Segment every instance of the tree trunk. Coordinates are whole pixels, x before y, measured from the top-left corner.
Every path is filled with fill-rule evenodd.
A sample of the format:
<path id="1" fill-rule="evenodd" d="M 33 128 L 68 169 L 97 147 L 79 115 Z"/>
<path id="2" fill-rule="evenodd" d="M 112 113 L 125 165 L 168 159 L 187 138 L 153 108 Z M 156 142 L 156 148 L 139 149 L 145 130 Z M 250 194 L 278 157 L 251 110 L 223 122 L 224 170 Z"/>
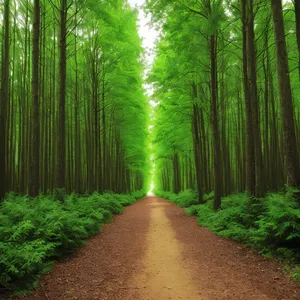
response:
<path id="1" fill-rule="evenodd" d="M 172 159 L 173 163 L 173 167 L 174 177 L 173 176 L 174 184 L 174 188 L 173 192 L 176 194 L 177 194 L 181 191 L 180 184 L 180 172 L 179 161 L 179 157 L 178 153 L 175 153 Z"/>
<path id="2" fill-rule="evenodd" d="M 211 76 L 211 122 L 213 139 L 214 157 L 214 209 L 216 210 L 220 207 L 221 203 L 222 178 L 221 154 L 220 141 L 220 137 L 218 121 L 218 114 L 217 103 L 218 91 L 217 68 L 217 38 L 214 34 L 210 38 L 210 54 Z"/>
<path id="3" fill-rule="evenodd" d="M 67 43 L 66 45 L 67 31 L 67 0 L 61 0 L 60 15 L 60 50 L 59 73 L 60 82 L 59 91 L 59 102 L 58 129 L 57 152 L 57 162 L 56 169 L 57 167 L 56 182 L 56 188 L 65 188 L 66 164 L 66 137 L 65 139 L 66 132 L 65 128 L 66 128 L 65 104 L 66 100 L 66 51 Z"/>
<path id="4" fill-rule="evenodd" d="M 39 186 L 39 145 L 40 135 L 39 112 L 39 80 L 40 82 L 39 73 L 39 56 L 40 48 L 39 50 L 40 34 L 40 0 L 34 0 L 34 13 L 33 34 L 33 38 L 32 77 L 32 128 L 31 135 L 32 133 L 31 142 L 32 142 L 31 149 L 30 169 L 29 186 L 29 195 L 34 196 L 38 196 Z"/>
<path id="5" fill-rule="evenodd" d="M 251 103 L 252 111 L 252 124 L 254 141 L 255 165 L 255 197 L 263 197 L 265 193 L 264 181 L 263 174 L 263 163 L 261 141 L 260 127 L 259 108 L 258 100 L 256 66 L 255 36 L 254 31 L 254 23 L 253 4 L 253 0 L 248 0 L 247 33 L 247 48 L 248 70 L 249 91 L 249 95 Z"/>
<path id="6" fill-rule="evenodd" d="M 255 156 L 254 139 L 252 125 L 252 110 L 249 90 L 248 71 L 248 65 L 247 42 L 247 25 L 246 0 L 242 0 L 242 12 L 243 34 L 243 74 L 244 92 L 246 115 L 246 185 L 248 193 L 251 196 L 255 194 Z"/>
<path id="7" fill-rule="evenodd" d="M 276 47 L 277 67 L 280 97 L 280 102 L 282 126 L 284 143 L 284 149 L 288 178 L 288 185 L 295 187 L 300 187 L 299 156 L 297 149 L 296 136 L 295 132 L 294 117 L 293 103 L 288 64 L 288 59 L 286 45 L 285 34 L 282 11 L 282 0 L 271 0 L 274 28 L 275 43 Z"/>
<path id="8" fill-rule="evenodd" d="M 296 29 L 296 36 L 299 55 L 298 58 L 298 65 L 299 81 L 300 79 L 300 1 L 298 0 L 294 0 L 295 13 Z"/>
<path id="9" fill-rule="evenodd" d="M 201 168 L 200 155 L 201 149 L 200 144 L 199 127 L 198 122 L 199 124 L 198 115 L 199 115 L 197 111 L 198 109 L 197 105 L 193 104 L 193 109 L 192 128 L 194 157 L 196 173 L 196 183 L 197 187 L 198 199 L 199 203 L 203 203 L 203 196 L 202 187 L 201 172 L 203 172 L 203 168 Z M 205 174 L 202 175 L 205 176 Z"/>
<path id="10" fill-rule="evenodd" d="M 10 8 L 10 0 L 5 0 L 4 5 L 4 10 L 3 33 L 2 31 L 3 37 L 2 66 L 2 75 L 0 95 L 0 179 L 0 199 L 3 199 L 7 190 L 7 184 L 6 161 L 7 154 L 6 151 L 6 142 L 7 137 L 6 132 L 7 107 L 9 104 L 9 40 L 10 22 L 9 18 L 10 14 L 9 12 Z"/>

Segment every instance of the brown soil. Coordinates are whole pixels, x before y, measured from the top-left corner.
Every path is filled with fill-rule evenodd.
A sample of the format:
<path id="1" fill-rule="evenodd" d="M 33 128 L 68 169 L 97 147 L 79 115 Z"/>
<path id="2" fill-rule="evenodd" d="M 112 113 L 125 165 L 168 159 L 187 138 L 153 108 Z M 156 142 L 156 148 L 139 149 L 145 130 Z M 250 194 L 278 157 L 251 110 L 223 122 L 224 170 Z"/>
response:
<path id="1" fill-rule="evenodd" d="M 139 287 L 139 296 L 137 299 L 149 300 L 154 299 L 164 300 L 171 299 L 208 299 L 201 297 L 202 291 L 198 289 L 198 285 L 193 281 L 189 271 L 183 263 L 182 257 L 183 245 L 177 241 L 175 234 L 170 221 L 165 214 L 165 210 L 170 204 L 157 199 L 153 198 L 153 202 L 149 204 L 151 210 L 150 219 L 150 226 L 147 239 L 147 250 L 142 263 L 142 270 L 135 278 L 134 285 Z"/>
<path id="2" fill-rule="evenodd" d="M 87 246 L 68 259 L 57 263 L 54 269 L 42 279 L 38 290 L 29 296 L 23 296 L 18 299 L 31 300 L 59 300 L 63 299 L 92 300 L 116 299 L 121 300 L 146 300 L 187 299 L 204 300 L 241 299 L 245 300 L 276 299 L 300 299 L 300 285 L 290 280 L 288 276 L 280 273 L 282 265 L 272 260 L 268 260 L 256 255 L 251 251 L 232 241 L 217 237 L 207 229 L 199 226 L 194 218 L 185 216 L 183 210 L 157 197 L 148 197 L 140 202 L 126 209 L 124 214 L 116 217 L 113 223 L 105 225 L 103 232 L 88 242 Z"/>
<path id="3" fill-rule="evenodd" d="M 194 281 L 198 282 L 198 288 L 202 290 L 208 299 L 215 300 L 225 299 L 236 300 L 240 299 L 247 300 L 272 300 L 270 299 L 282 300 L 295 299 L 300 300 L 300 284 L 293 281 L 286 275 L 280 273 L 283 265 L 273 260 L 268 260 L 261 256 L 257 255 L 250 250 L 231 240 L 216 236 L 206 228 L 198 225 L 195 217 L 187 217 L 183 210 L 173 205 L 166 206 L 166 215 L 171 220 L 172 226 L 176 234 L 177 241 L 184 246 L 182 257 L 183 264 L 191 271 L 191 275 Z"/>

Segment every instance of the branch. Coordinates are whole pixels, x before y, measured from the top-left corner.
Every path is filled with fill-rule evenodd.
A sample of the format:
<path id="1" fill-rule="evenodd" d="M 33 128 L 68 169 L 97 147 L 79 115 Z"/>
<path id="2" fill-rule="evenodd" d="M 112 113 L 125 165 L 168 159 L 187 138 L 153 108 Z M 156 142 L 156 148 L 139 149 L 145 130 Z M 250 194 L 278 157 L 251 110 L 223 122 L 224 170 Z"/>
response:
<path id="1" fill-rule="evenodd" d="M 61 11 L 60 10 L 53 1 L 54 0 L 49 0 L 50 3 L 57 11 Z"/>

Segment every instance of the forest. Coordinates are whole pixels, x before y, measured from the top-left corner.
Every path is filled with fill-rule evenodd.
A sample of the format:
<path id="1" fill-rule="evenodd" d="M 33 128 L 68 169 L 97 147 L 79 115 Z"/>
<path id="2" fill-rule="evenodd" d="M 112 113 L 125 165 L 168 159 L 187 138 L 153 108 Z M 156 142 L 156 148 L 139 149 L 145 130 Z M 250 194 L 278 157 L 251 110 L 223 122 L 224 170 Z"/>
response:
<path id="1" fill-rule="evenodd" d="M 185 208 L 188 215 L 197 215 L 198 222 L 220 235 L 238 240 L 257 248 L 264 253 L 271 253 L 299 262 L 300 228 L 299 192 L 300 180 L 299 166 L 300 134 L 300 1 L 283 1 L 279 0 L 265 1 L 244 0 L 236 1 L 149 1 L 146 9 L 151 11 L 153 20 L 162 28 L 161 39 L 157 46 L 155 63 L 148 79 L 154 86 L 154 98 L 159 104 L 155 110 L 153 141 L 155 161 L 155 193 Z M 299 278 L 299 266 L 295 277 Z"/>
<path id="2" fill-rule="evenodd" d="M 150 212 L 142 213 L 149 197 L 144 198 L 150 189 L 155 195 L 154 204 L 162 198 L 181 207 L 188 216 L 194 216 L 200 226 L 196 230 L 206 227 L 217 236 L 233 240 L 260 255 L 284 264 L 282 275 L 300 281 L 300 9 L 300 2 L 296 0 L 140 0 L 0 0 L 0 300 L 2 292 L 26 293 L 37 287 L 40 279 L 53 268 L 53 262 L 68 257 L 95 238 L 116 217 L 116 222 L 138 207 L 145 219 L 156 220 Z M 147 54 L 140 32 L 140 18 L 144 15 L 151 19 L 150 26 L 158 32 L 159 37 L 152 54 L 155 63 L 147 67 Z M 54 294 L 47 299 L 99 299 Z M 128 230 L 138 234 L 142 227 L 133 216 L 132 225 Z M 123 240 L 118 235 L 116 243 L 122 246 Z M 157 299 L 175 299 L 167 295 Z M 132 3 L 143 5 L 134 8 Z M 40 294 L 35 299 L 44 299 Z"/>

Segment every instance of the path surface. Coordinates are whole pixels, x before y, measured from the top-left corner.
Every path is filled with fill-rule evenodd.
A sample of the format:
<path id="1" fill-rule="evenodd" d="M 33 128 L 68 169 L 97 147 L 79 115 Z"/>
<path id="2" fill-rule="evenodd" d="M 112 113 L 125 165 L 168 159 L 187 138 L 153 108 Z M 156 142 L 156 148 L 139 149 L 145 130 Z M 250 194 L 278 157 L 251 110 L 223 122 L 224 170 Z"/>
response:
<path id="1" fill-rule="evenodd" d="M 181 209 L 157 197 L 148 197 L 140 202 L 126 209 L 124 214 L 115 217 L 114 222 L 105 226 L 103 232 L 88 242 L 87 246 L 68 259 L 57 263 L 53 271 L 47 274 L 41 281 L 39 290 L 28 296 L 22 296 L 21 299 L 32 300 L 115 300 L 163 300 L 170 299 L 217 300 L 230 299 L 261 300 L 265 299 L 276 300 L 300 299 L 300 285 L 280 273 L 281 265 L 276 262 L 267 260 L 252 253 L 249 249 L 245 249 L 235 242 L 218 237 L 205 228 L 199 226 L 194 217 L 187 217 Z"/>

